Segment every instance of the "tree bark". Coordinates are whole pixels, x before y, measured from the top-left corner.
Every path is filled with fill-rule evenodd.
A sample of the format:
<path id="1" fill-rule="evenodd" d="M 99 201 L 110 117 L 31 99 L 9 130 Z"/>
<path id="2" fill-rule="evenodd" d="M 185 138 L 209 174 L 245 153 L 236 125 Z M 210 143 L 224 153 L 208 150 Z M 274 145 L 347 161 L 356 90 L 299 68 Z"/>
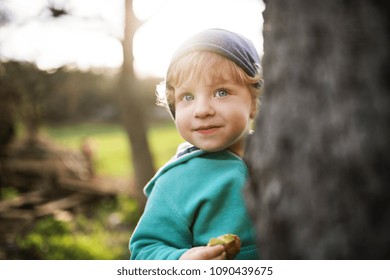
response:
<path id="1" fill-rule="evenodd" d="M 256 224 L 258 243 L 262 256 L 266 259 L 390 259 L 390 174 L 388 170 L 390 163 L 390 88 L 388 76 L 390 63 L 389 48 L 389 11 L 384 1 L 357 0 L 353 1 L 324 0 L 272 0 L 266 2 L 264 17 L 264 55 L 263 62 L 265 89 L 260 112 L 253 137 L 247 145 L 246 158 L 251 170 L 250 185 L 247 189 L 248 206 Z"/>

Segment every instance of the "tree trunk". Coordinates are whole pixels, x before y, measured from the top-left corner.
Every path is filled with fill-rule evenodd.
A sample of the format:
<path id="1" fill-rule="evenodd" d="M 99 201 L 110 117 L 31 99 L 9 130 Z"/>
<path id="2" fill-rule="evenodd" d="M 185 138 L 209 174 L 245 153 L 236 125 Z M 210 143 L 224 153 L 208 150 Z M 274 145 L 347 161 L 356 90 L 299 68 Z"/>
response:
<path id="1" fill-rule="evenodd" d="M 134 166 L 135 180 L 135 186 L 141 211 L 146 203 L 146 199 L 142 191 L 144 186 L 151 178 L 154 174 L 154 169 L 152 156 L 149 147 L 147 139 L 147 130 L 142 103 L 138 95 L 139 83 L 135 76 L 133 69 L 133 58 L 132 43 L 134 34 L 137 27 L 137 22 L 133 13 L 132 0 L 125 0 L 125 27 L 123 43 L 123 52 L 124 60 L 121 75 L 119 81 L 119 89 L 117 99 L 120 107 L 123 123 L 129 139 L 129 144 L 131 148 L 132 160 Z"/>
<path id="2" fill-rule="evenodd" d="M 272 0 L 266 2 L 264 32 L 264 54 L 263 63 L 265 87 L 261 110 L 256 125 L 256 131 L 247 147 L 246 158 L 251 170 L 251 179 L 246 195 L 251 214 L 255 222 L 258 236 L 258 246 L 263 257 L 267 259 L 390 259 L 390 173 L 388 169 L 390 165 L 390 88 L 388 76 L 390 63 L 389 50 L 389 11 L 384 1 L 359 0 L 351 1 L 327 0 Z"/>
<path id="3" fill-rule="evenodd" d="M 13 115 L 11 102 L 5 93 L 0 93 L 2 100 L 0 103 L 0 201 L 3 196 L 3 188 L 7 187 L 5 178 L 7 177 L 6 171 L 4 167 L 4 160 L 6 159 L 8 146 L 13 140 L 15 136 L 16 131 L 15 126 L 15 121 Z"/>

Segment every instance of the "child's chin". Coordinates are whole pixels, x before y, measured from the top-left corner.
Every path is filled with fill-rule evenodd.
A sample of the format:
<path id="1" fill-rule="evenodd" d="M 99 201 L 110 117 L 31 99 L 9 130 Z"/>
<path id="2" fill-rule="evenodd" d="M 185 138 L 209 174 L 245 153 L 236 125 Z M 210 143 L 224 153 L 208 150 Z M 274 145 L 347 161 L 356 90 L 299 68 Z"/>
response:
<path id="1" fill-rule="evenodd" d="M 217 152 L 227 149 L 223 147 L 214 147 L 216 148 L 212 147 L 206 147 L 202 149 L 201 147 L 200 149 L 205 151 L 208 152 Z"/>

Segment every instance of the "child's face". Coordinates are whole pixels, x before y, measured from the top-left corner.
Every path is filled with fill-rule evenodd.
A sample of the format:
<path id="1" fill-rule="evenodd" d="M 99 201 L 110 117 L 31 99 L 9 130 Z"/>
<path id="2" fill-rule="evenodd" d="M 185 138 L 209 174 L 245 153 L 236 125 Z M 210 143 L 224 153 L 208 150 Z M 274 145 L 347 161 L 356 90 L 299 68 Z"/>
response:
<path id="1" fill-rule="evenodd" d="M 249 89 L 247 85 L 238 83 L 231 77 L 232 73 L 217 73 L 216 69 L 205 66 L 198 80 L 189 80 L 175 88 L 175 107 L 176 116 L 175 118 L 176 126 L 180 134 L 184 139 L 202 150 L 213 152 L 228 149 L 240 156 L 243 155 L 245 138 L 249 131 L 250 121 L 255 116 L 255 106 Z"/>

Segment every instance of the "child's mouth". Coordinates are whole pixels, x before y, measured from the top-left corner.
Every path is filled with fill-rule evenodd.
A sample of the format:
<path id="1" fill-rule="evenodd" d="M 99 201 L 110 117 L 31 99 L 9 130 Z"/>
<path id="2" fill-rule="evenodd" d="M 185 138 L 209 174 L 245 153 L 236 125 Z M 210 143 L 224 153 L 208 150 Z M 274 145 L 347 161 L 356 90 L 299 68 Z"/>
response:
<path id="1" fill-rule="evenodd" d="M 220 128 L 218 127 L 202 127 L 197 129 L 196 128 L 196 132 L 197 132 L 204 135 L 209 135 L 214 133 Z"/>

